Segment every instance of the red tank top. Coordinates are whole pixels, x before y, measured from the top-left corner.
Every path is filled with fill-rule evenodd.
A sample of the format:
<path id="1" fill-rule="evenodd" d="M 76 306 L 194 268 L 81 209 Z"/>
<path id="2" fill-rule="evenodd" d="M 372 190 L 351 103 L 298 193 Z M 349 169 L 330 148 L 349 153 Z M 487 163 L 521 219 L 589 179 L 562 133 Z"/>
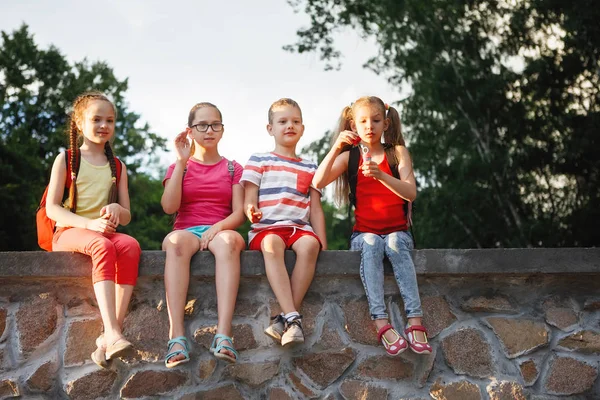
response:
<path id="1" fill-rule="evenodd" d="M 353 230 L 357 232 L 368 232 L 378 234 L 388 234 L 394 232 L 408 230 L 408 225 L 405 210 L 405 200 L 398 196 L 376 179 L 364 176 L 360 168 L 362 164 L 362 158 L 359 162 L 359 168 L 357 176 L 356 192 L 355 223 Z M 389 175 L 393 176 L 385 154 L 383 161 L 378 165 L 381 171 Z"/>

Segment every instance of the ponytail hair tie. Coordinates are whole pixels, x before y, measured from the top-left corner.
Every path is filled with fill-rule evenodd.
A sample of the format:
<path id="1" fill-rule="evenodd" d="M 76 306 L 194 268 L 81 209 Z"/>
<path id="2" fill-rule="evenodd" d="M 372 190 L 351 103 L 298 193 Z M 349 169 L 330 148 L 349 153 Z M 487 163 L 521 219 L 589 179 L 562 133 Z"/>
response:
<path id="1" fill-rule="evenodd" d="M 386 111 L 390 109 L 388 108 L 390 108 L 388 103 L 384 103 L 384 106 Z"/>
<path id="2" fill-rule="evenodd" d="M 112 183 L 116 184 L 116 177 L 112 177 L 112 179 L 111 177 Z"/>
<path id="3" fill-rule="evenodd" d="M 71 175 L 72 180 L 74 181 L 76 178 L 76 173 L 74 172 L 72 172 Z"/>

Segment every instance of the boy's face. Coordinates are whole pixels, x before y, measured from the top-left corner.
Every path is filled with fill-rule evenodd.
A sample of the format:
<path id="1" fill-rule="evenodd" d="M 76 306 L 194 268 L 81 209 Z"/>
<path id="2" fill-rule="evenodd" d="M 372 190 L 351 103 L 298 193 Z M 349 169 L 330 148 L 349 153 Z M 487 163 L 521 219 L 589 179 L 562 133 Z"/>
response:
<path id="1" fill-rule="evenodd" d="M 288 105 L 273 108 L 273 116 L 271 124 L 267 125 L 267 129 L 270 135 L 274 137 L 277 145 L 290 146 L 296 145 L 302 136 L 304 131 L 304 126 L 302 122 L 302 118 L 301 111 L 296 107 Z"/>

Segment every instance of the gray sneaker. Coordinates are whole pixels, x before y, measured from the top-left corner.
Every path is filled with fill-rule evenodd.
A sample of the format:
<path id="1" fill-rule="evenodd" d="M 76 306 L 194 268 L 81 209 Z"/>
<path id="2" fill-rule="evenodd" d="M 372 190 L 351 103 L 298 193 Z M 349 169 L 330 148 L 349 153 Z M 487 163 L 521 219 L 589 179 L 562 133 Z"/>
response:
<path id="1" fill-rule="evenodd" d="M 284 331 L 285 325 L 285 320 L 282 315 L 277 315 L 271 318 L 271 325 L 264 330 L 265 334 L 266 334 L 278 342 L 280 342 Z"/>
<path id="2" fill-rule="evenodd" d="M 302 316 L 299 316 L 288 322 L 287 321 L 284 333 L 281 337 L 281 345 L 285 346 L 289 344 L 300 343 L 304 343 L 304 338 L 303 329 L 301 324 L 301 320 Z"/>

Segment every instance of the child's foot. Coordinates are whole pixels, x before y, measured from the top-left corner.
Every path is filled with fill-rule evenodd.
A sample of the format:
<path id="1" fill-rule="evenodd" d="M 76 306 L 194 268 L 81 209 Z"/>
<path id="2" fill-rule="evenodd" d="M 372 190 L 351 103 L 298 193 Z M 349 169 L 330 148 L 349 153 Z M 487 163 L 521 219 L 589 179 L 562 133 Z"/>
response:
<path id="1" fill-rule="evenodd" d="M 176 366 L 190 361 L 188 340 L 185 336 L 182 336 L 169 340 L 168 345 L 167 354 L 165 358 L 165 366 L 168 368 L 172 368 Z"/>
<path id="2" fill-rule="evenodd" d="M 222 334 L 216 334 L 211 345 L 210 350 L 216 358 L 225 360 L 231 363 L 236 363 L 238 358 L 238 353 L 233 347 L 233 342 L 232 338 L 226 335 Z"/>
<path id="3" fill-rule="evenodd" d="M 266 334 L 278 342 L 281 342 L 282 335 L 284 331 L 285 325 L 285 320 L 282 315 L 279 314 L 271 318 L 271 325 L 264 330 L 265 334 Z"/>
<path id="4" fill-rule="evenodd" d="M 405 351 L 408 347 L 406 340 L 388 323 L 379 329 L 378 334 L 378 339 L 383 345 L 386 351 L 387 355 L 392 356 L 396 356 L 400 354 Z"/>
<path id="5" fill-rule="evenodd" d="M 96 340 L 96 345 L 97 347 L 95 351 L 91 354 L 91 358 L 95 364 L 102 368 L 107 368 L 110 366 L 110 362 L 106 358 L 106 345 L 104 341 L 104 334 L 101 334 Z"/>
<path id="6" fill-rule="evenodd" d="M 427 339 L 427 333 L 426 328 L 421 325 L 413 325 L 407 324 L 405 331 L 408 339 L 409 345 L 412 351 L 418 354 L 432 354 L 432 348 Z"/>
<path id="7" fill-rule="evenodd" d="M 288 344 L 299 343 L 304 343 L 304 338 L 303 329 L 301 324 L 301 320 L 302 316 L 300 314 L 299 316 L 293 317 L 287 321 L 283 335 L 281 337 L 281 345 L 284 346 Z"/>

